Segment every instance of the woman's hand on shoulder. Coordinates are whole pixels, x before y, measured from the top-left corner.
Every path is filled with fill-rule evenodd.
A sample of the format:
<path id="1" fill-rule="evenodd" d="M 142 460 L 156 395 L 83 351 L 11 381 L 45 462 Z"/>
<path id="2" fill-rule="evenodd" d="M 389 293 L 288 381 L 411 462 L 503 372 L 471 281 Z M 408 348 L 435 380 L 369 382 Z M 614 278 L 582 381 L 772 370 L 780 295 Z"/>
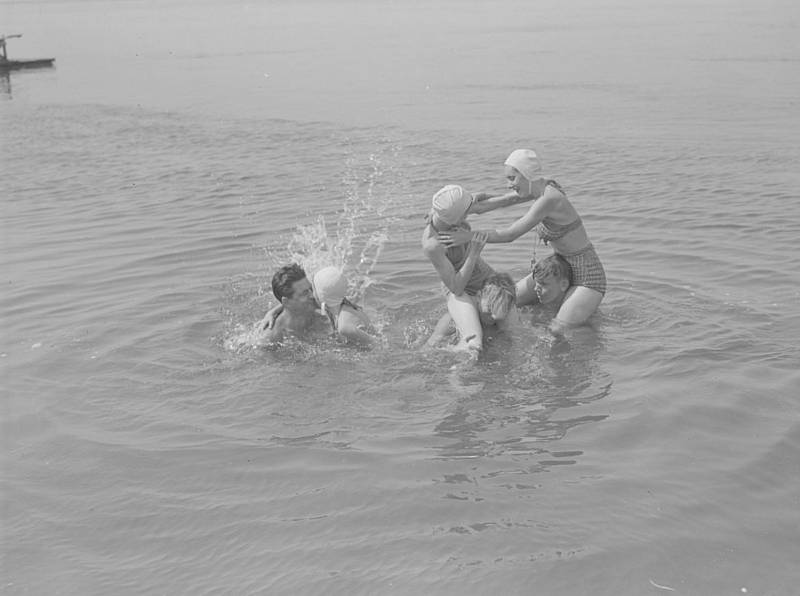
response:
<path id="1" fill-rule="evenodd" d="M 473 239 L 473 233 L 471 230 L 459 229 L 443 232 L 438 234 L 438 242 L 446 247 L 463 245 L 469 242 Z"/>
<path id="2" fill-rule="evenodd" d="M 273 329 L 278 316 L 280 315 L 283 310 L 283 304 L 278 304 L 267 312 L 262 319 L 262 320 L 256 323 L 256 329 L 260 331 Z"/>

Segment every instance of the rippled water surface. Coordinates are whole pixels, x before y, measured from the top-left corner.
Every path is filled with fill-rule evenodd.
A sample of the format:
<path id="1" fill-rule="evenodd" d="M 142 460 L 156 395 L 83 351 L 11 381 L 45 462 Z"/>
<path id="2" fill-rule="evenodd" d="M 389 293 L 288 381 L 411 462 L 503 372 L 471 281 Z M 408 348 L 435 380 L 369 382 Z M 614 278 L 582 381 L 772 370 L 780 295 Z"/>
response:
<path id="1" fill-rule="evenodd" d="M 785 595 L 797 592 L 799 549 L 800 225 L 798 10 L 792 2 L 592 2 L 495 5 L 481 2 L 170 2 L 2 2 L 12 57 L 56 56 L 56 68 L 0 75 L 2 230 L 3 594 L 598 594 Z M 608 271 L 609 291 L 591 325 L 558 342 L 545 331 L 552 312 L 524 310 L 519 329 L 492 342 L 479 362 L 469 366 L 451 351 L 422 352 L 417 347 L 445 308 L 436 275 L 418 241 L 431 194 L 454 181 L 474 190 L 502 190 L 502 160 L 517 146 L 532 146 L 571 196 Z M 329 341 L 264 351 L 235 343 L 273 303 L 269 283 L 274 268 L 296 257 L 345 262 L 357 298 L 381 330 L 380 345 L 369 352 Z M 526 236 L 509 245 L 488 245 L 483 256 L 497 268 L 524 275 L 535 243 Z M 515 208 L 473 218 L 474 227 L 504 225 L 522 213 Z"/>

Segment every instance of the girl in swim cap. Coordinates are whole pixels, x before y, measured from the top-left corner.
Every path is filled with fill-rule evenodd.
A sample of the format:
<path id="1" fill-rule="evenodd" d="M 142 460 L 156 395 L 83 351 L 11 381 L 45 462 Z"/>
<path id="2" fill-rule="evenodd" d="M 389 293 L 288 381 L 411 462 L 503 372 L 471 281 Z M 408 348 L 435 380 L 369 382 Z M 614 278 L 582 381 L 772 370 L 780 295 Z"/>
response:
<path id="1" fill-rule="evenodd" d="M 489 205 L 507 205 L 516 202 L 533 201 L 526 214 L 505 228 L 484 231 L 460 230 L 449 230 L 439 234 L 439 240 L 447 247 L 459 246 L 471 241 L 474 235 L 485 234 L 488 243 L 505 243 L 513 241 L 531 230 L 535 230 L 540 241 L 551 246 L 554 253 L 563 257 L 571 267 L 572 283 L 554 321 L 553 329 L 582 324 L 596 311 L 606 292 L 606 278 L 604 268 L 587 234 L 580 216 L 558 183 L 545 177 L 535 152 L 528 149 L 517 149 L 510 154 L 505 163 L 505 175 L 510 192 L 500 196 L 481 195 Z M 538 303 L 532 272 L 516 284 L 517 306 Z"/>
<path id="2" fill-rule="evenodd" d="M 322 312 L 327 315 L 336 334 L 346 340 L 364 346 L 372 345 L 373 337 L 365 330 L 371 330 L 372 326 L 369 319 L 362 309 L 346 298 L 347 282 L 341 270 L 335 267 L 331 266 L 322 269 L 314 274 L 312 282 L 315 296 Z"/>
<path id="3" fill-rule="evenodd" d="M 472 235 L 469 226 L 465 220 L 474 202 L 472 196 L 458 185 L 446 185 L 432 197 L 432 207 L 422 237 L 423 252 L 432 263 L 447 290 L 447 307 L 460 336 L 459 347 L 476 355 L 483 349 L 483 334 L 476 297 L 487 279 L 494 274 L 494 270 L 479 256 L 485 243 L 486 234 Z M 446 247 L 439 240 L 440 234 L 458 230 L 470 232 L 470 240 L 462 245 Z"/>
<path id="4" fill-rule="evenodd" d="M 341 270 L 332 266 L 318 270 L 311 278 L 311 283 L 314 298 L 322 314 L 326 315 L 332 327 L 333 333 L 349 343 L 353 343 L 365 347 L 373 346 L 374 338 L 369 332 L 373 330 L 372 324 L 365 312 L 346 297 L 347 287 L 347 282 Z M 280 304 L 270 309 L 259 324 L 261 329 L 270 329 L 284 307 Z"/>

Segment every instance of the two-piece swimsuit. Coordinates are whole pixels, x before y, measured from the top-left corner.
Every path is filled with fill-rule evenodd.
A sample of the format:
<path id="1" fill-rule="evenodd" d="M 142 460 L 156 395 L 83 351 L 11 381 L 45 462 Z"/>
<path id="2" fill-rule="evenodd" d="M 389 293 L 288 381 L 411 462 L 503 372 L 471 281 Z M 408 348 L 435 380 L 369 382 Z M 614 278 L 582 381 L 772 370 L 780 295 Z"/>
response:
<path id="1" fill-rule="evenodd" d="M 572 285 L 584 286 L 604 294 L 606 290 L 606 278 L 603 266 L 591 242 L 578 251 L 567 253 L 555 251 L 570 264 L 572 277 L 571 281 Z M 539 238 L 546 244 L 564 237 L 567 233 L 583 227 L 583 223 L 579 215 L 575 220 L 566 224 L 558 224 L 546 217 L 536 226 L 536 231 Z M 551 180 L 546 183 L 553 186 L 561 192 L 565 193 L 557 182 Z"/>

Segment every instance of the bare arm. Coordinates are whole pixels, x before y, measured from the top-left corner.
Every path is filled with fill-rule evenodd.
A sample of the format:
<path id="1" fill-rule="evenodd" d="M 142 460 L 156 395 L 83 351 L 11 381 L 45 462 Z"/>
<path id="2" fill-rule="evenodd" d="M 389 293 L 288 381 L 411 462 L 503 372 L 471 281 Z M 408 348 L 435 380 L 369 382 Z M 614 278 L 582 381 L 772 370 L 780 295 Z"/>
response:
<path id="1" fill-rule="evenodd" d="M 278 323 L 274 323 L 269 329 L 257 329 L 261 332 L 256 343 L 261 346 L 269 345 L 277 343 L 283 340 L 285 333 L 284 326 Z"/>
<path id="2" fill-rule="evenodd" d="M 514 191 L 500 195 L 492 196 L 484 193 L 476 194 L 476 200 L 470 208 L 469 213 L 482 214 L 497 209 L 533 200 L 531 196 L 526 197 L 522 197 Z"/>
<path id="3" fill-rule="evenodd" d="M 274 327 L 277 318 L 283 310 L 283 304 L 279 302 L 279 304 L 271 308 L 257 324 L 256 322 L 256 328 L 260 331 L 266 329 L 270 329 Z"/>
<path id="4" fill-rule="evenodd" d="M 477 233 L 471 241 L 466 258 L 460 270 L 456 271 L 451 262 L 447 259 L 446 250 L 435 235 L 426 238 L 423 242 L 423 250 L 433 265 L 446 287 L 456 295 L 460 295 L 464 290 L 470 278 L 481 251 L 486 241 L 486 233 Z"/>
<path id="5" fill-rule="evenodd" d="M 350 342 L 353 342 L 365 347 L 371 346 L 375 339 L 363 328 L 371 329 L 371 324 L 366 315 L 362 312 L 352 312 L 344 308 L 339 312 L 338 327 L 338 334 Z"/>
<path id="6" fill-rule="evenodd" d="M 482 233 L 487 234 L 487 243 L 507 243 L 515 240 L 532 229 L 554 210 L 559 200 L 559 196 L 553 195 L 539 197 L 525 214 L 509 226 L 505 228 L 489 231 L 469 230 L 456 230 L 452 232 L 443 232 L 438 235 L 439 241 L 446 246 L 459 245 L 471 240 L 477 234 Z"/>
<path id="7" fill-rule="evenodd" d="M 525 214 L 506 228 L 493 230 L 489 233 L 487 242 L 494 243 L 500 243 L 511 242 L 528 232 L 541 222 L 557 205 L 559 197 L 555 195 L 544 195 L 534 202 Z"/>

